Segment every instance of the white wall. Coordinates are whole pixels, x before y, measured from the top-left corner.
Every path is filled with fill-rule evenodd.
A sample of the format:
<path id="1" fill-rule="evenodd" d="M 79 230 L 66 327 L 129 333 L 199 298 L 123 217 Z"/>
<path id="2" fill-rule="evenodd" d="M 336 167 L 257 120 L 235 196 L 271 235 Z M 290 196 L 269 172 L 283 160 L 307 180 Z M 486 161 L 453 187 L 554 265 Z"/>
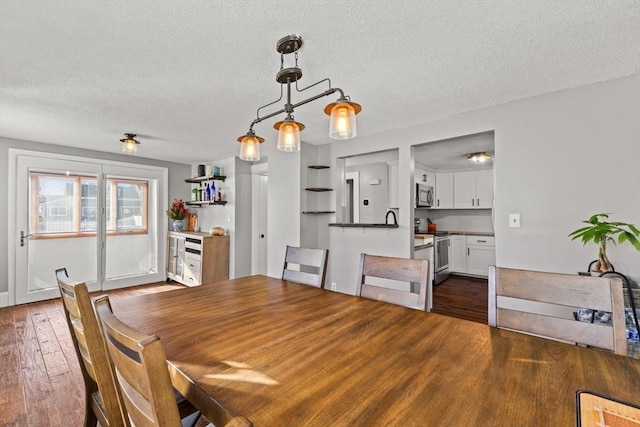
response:
<path id="1" fill-rule="evenodd" d="M 220 160 L 204 162 L 221 168 L 221 174 L 227 176 L 222 185 L 219 180 L 215 182 L 216 186 L 220 185 L 223 199 L 227 201 L 227 205 L 214 205 L 197 208 L 190 207 L 190 211 L 195 212 L 198 216 L 198 223 L 202 232 L 207 232 L 212 228 L 218 226 L 223 227 L 230 238 L 230 256 L 229 275 L 231 279 L 251 275 L 251 186 L 250 163 L 235 157 Z M 192 166 L 192 173 L 197 170 L 197 163 Z M 191 193 L 185 193 L 184 198 L 189 198 Z"/>
<path id="2" fill-rule="evenodd" d="M 268 237 L 268 246 L 267 275 L 273 277 L 281 277 L 286 245 L 300 246 L 301 190 L 301 168 L 301 152 L 288 153 L 279 151 L 272 147 L 269 152 L 269 162 L 268 219 L 267 233 Z M 302 150 L 306 150 L 307 144 L 302 144 Z"/>
<path id="3" fill-rule="evenodd" d="M 336 158 L 399 147 L 400 206 L 410 206 L 411 160 L 410 146 L 465 135 L 495 131 L 495 210 L 496 262 L 498 266 L 569 273 L 585 270 L 589 262 L 596 258 L 596 247 L 569 240 L 567 234 L 580 226 L 580 222 L 593 213 L 610 212 L 615 219 L 640 225 L 640 75 L 629 77 L 545 95 L 462 114 L 417 126 L 319 147 L 318 157 L 326 157 L 335 168 Z M 329 236 L 330 259 L 328 281 L 337 281 L 339 291 L 351 293 L 360 251 L 387 255 L 410 256 L 413 210 L 401 209 L 399 217 L 400 229 L 377 233 L 362 229 L 344 230 L 318 226 L 319 244 L 324 236 Z M 631 246 L 611 247 L 610 257 L 619 270 L 640 281 L 640 256 Z M 295 194 L 291 176 L 270 175 L 270 189 L 286 184 L 291 195 Z M 508 213 L 521 213 L 522 229 L 508 229 Z M 290 200 L 286 211 L 280 206 L 280 215 L 288 218 L 296 212 L 295 201 Z M 279 161 L 281 166 L 296 167 L 296 161 L 289 157 Z M 333 187 L 337 184 L 334 174 Z"/>
<path id="4" fill-rule="evenodd" d="M 387 163 L 373 163 L 347 167 L 345 172 L 359 172 L 359 200 L 353 202 L 359 204 L 360 223 L 384 223 L 386 214 L 388 210 L 388 167 Z M 368 205 L 364 205 L 364 199 L 368 199 Z M 377 182 L 377 184 L 372 184 L 372 182 Z"/>

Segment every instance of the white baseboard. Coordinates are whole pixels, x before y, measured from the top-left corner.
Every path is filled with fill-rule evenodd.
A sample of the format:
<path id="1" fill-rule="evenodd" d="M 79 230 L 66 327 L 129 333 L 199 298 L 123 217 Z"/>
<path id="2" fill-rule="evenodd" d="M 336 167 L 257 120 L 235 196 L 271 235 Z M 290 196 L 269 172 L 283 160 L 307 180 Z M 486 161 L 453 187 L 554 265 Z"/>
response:
<path id="1" fill-rule="evenodd" d="M 8 292 L 3 292 L 1 293 L 0 294 L 0 307 L 6 307 L 9 305 L 8 302 Z"/>

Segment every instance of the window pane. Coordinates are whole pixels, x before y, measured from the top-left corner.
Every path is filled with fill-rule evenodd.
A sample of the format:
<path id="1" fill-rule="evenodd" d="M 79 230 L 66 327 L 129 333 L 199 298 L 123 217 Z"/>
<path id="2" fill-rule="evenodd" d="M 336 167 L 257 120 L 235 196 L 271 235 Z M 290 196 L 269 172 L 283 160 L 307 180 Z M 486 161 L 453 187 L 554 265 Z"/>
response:
<path id="1" fill-rule="evenodd" d="M 146 231 L 147 182 L 139 181 L 128 181 L 108 180 L 107 185 L 107 231 Z"/>
<path id="2" fill-rule="evenodd" d="M 30 211 L 34 215 L 35 233 L 43 234 L 76 232 L 76 216 L 75 203 L 76 177 L 69 177 L 41 175 L 35 173 L 31 173 L 31 190 L 33 194 L 30 198 L 32 204 Z"/>
<path id="3" fill-rule="evenodd" d="M 81 218 L 80 231 L 89 231 L 93 232 L 97 231 L 97 221 L 98 217 L 97 200 L 97 181 L 94 179 L 89 179 L 83 178 L 81 181 Z"/>

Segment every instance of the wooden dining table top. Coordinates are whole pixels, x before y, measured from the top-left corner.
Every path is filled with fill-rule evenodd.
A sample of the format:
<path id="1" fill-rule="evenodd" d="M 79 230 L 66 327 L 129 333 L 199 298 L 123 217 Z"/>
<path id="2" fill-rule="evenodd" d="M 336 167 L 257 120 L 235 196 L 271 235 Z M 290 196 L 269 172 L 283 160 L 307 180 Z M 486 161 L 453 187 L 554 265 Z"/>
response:
<path id="1" fill-rule="evenodd" d="M 640 360 L 495 328 L 486 325 L 261 276 L 253 276 L 207 285 L 113 301 L 113 310 L 120 319 L 145 332 L 158 334 L 164 346 L 174 386 L 211 420 L 241 415 L 257 426 L 575 426 L 577 390 L 587 390 L 639 405 L 640 401 Z"/>

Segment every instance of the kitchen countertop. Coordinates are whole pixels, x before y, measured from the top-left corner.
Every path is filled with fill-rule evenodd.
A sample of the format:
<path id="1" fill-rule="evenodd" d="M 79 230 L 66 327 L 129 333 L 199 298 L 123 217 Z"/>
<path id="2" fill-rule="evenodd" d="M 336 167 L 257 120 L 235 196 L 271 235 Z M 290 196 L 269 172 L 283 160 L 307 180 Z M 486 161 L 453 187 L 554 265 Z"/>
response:
<path id="1" fill-rule="evenodd" d="M 450 230 L 444 231 L 438 230 L 439 233 L 445 233 L 448 235 L 466 235 L 489 236 L 494 236 L 494 232 L 481 232 L 459 231 L 448 231 Z M 414 236 L 416 238 L 426 238 L 436 236 L 432 233 L 415 233 Z"/>

